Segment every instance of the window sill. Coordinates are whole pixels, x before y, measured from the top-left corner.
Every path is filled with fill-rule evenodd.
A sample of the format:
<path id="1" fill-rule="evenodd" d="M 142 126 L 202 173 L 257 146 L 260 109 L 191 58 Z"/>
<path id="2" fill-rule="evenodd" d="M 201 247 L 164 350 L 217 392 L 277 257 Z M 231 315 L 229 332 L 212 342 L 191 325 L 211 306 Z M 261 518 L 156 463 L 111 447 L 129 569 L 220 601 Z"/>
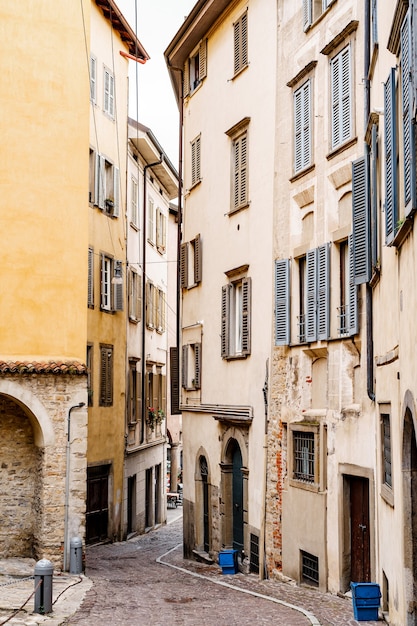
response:
<path id="1" fill-rule="evenodd" d="M 311 483 L 298 480 L 290 477 L 289 484 L 292 487 L 301 489 L 315 493 L 319 493 L 320 489 L 319 485 L 317 483 L 311 482 Z"/>
<path id="2" fill-rule="evenodd" d="M 411 232 L 413 224 L 413 220 L 411 216 L 404 218 L 404 220 L 399 226 L 390 244 L 389 245 L 399 248 L 401 247 L 410 232 Z"/>
<path id="3" fill-rule="evenodd" d="M 381 490 L 380 494 L 382 498 L 387 504 L 393 508 L 394 508 L 394 495 L 392 489 L 385 483 L 381 485 Z"/>
<path id="4" fill-rule="evenodd" d="M 354 137 L 339 145 L 326 155 L 326 160 L 330 160 L 357 143 L 357 137 Z"/>
<path id="5" fill-rule="evenodd" d="M 240 360 L 246 359 L 251 354 L 235 354 L 237 355 L 233 355 L 223 356 L 222 358 L 227 361 Z"/>
<path id="6" fill-rule="evenodd" d="M 288 181 L 292 183 L 297 181 L 314 170 L 315 168 L 315 164 L 313 164 L 309 166 L 298 172 L 292 176 Z"/>
<path id="7" fill-rule="evenodd" d="M 226 213 L 225 216 L 230 216 L 235 214 L 245 209 L 249 208 L 250 204 L 250 202 L 247 202 L 247 203 L 243 205 L 233 209 Z"/>
<path id="8" fill-rule="evenodd" d="M 134 324 L 138 324 L 140 321 L 141 320 L 134 317 L 129 316 L 129 322 L 130 322 Z"/>
<path id="9" fill-rule="evenodd" d="M 247 64 L 238 70 L 233 76 L 230 80 L 232 81 L 234 80 L 242 74 L 245 70 L 249 68 L 249 63 L 247 63 Z"/>
<path id="10" fill-rule="evenodd" d="M 192 191 L 201 184 L 202 180 L 202 178 L 196 181 L 196 182 L 192 184 L 190 188 L 187 190 L 189 194 Z"/>
<path id="11" fill-rule="evenodd" d="M 136 231 L 139 231 L 139 226 L 133 222 L 131 220 L 130 224 L 131 228 L 132 228 Z"/>

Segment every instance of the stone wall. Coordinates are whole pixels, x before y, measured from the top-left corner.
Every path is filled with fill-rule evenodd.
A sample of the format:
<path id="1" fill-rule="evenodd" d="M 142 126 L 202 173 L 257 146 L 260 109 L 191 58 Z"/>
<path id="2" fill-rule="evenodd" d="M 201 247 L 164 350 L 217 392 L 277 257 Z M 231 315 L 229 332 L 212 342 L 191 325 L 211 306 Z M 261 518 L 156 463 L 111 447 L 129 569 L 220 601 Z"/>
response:
<path id="1" fill-rule="evenodd" d="M 36 559 L 46 558 L 52 561 L 57 568 L 62 568 L 63 558 L 66 488 L 67 432 L 69 408 L 87 399 L 86 377 L 77 375 L 31 374 L 1 376 L 0 381 L 0 557 L 30 556 Z M 78 536 L 85 539 L 87 422 L 87 406 L 71 412 L 71 433 L 68 514 L 68 537 Z M 42 410 L 42 419 L 36 414 Z M 22 403 L 24 397 L 26 404 Z"/>

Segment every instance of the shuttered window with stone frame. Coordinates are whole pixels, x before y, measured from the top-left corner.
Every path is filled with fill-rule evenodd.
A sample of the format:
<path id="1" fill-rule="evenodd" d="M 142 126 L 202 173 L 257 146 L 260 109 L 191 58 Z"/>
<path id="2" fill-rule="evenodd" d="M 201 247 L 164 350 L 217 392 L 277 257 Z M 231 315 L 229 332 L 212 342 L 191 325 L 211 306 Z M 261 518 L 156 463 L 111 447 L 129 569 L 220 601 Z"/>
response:
<path id="1" fill-rule="evenodd" d="M 118 217 L 120 212 L 120 170 L 102 154 L 96 153 L 96 162 L 95 173 L 96 177 L 95 184 L 94 204 L 108 215 L 114 217 Z"/>
<path id="2" fill-rule="evenodd" d="M 102 253 L 101 258 L 101 310 L 109 312 L 118 311 L 123 311 L 123 279 L 121 275 L 122 269 L 122 261 L 115 261 L 110 257 Z M 116 282 L 112 279 L 117 279 Z"/>
<path id="3" fill-rule="evenodd" d="M 242 208 L 248 205 L 248 133 L 247 130 L 233 141 L 233 186 L 232 211 Z"/>
<path id="4" fill-rule="evenodd" d="M 186 97 L 193 93 L 207 75 L 207 41 L 205 38 L 194 51 L 187 60 L 184 65 L 183 88 L 183 95 Z"/>
<path id="5" fill-rule="evenodd" d="M 100 400 L 99 402 L 100 406 L 113 406 L 113 346 L 107 345 L 100 345 Z"/>
<path id="6" fill-rule="evenodd" d="M 180 257 L 180 268 L 181 288 L 186 289 L 198 285 L 202 279 L 202 254 L 201 237 L 199 233 L 193 240 L 181 244 Z"/>
<path id="7" fill-rule="evenodd" d="M 344 143 L 352 137 L 353 122 L 352 111 L 352 83 L 351 60 L 351 48 L 349 44 L 330 61 L 331 87 L 331 149 L 336 148 Z"/>
<path id="8" fill-rule="evenodd" d="M 328 339 L 330 335 L 330 248 L 329 244 L 325 244 L 314 249 L 308 251 L 306 257 L 306 341 L 309 342 Z"/>
<path id="9" fill-rule="evenodd" d="M 298 173 L 307 167 L 311 165 L 312 160 L 311 151 L 312 141 L 311 88 L 311 79 L 309 79 L 300 87 L 294 93 L 294 173 Z"/>
<path id="10" fill-rule="evenodd" d="M 201 388 L 201 343 L 197 342 L 182 346 L 182 387 L 187 390 L 196 390 Z"/>
<path id="11" fill-rule="evenodd" d="M 234 75 L 238 74 L 243 69 L 248 66 L 248 11 L 245 11 L 237 21 L 233 24 L 234 32 Z"/>
<path id="12" fill-rule="evenodd" d="M 251 278 L 247 277 L 223 286 L 222 289 L 221 312 L 221 356 L 225 359 L 232 358 L 247 357 L 251 352 Z"/>

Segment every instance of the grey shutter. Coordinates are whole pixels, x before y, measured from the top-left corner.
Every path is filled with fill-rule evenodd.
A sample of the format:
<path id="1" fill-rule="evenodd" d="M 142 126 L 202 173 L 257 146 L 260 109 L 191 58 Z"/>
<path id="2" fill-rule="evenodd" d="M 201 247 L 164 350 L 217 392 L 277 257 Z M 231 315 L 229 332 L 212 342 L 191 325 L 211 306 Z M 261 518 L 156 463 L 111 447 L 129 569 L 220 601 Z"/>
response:
<path id="1" fill-rule="evenodd" d="M 194 389 L 200 389 L 201 387 L 201 343 L 197 343 L 194 345 L 195 365 L 194 369 L 195 375 Z"/>
<path id="2" fill-rule="evenodd" d="M 370 251 L 369 195 L 368 190 L 368 160 L 364 156 L 352 162 L 352 211 L 353 233 L 354 279 L 356 284 L 367 283 L 370 279 L 371 266 Z"/>
<path id="3" fill-rule="evenodd" d="M 275 345 L 288 345 L 290 342 L 290 268 L 289 259 L 275 260 Z"/>
<path id="4" fill-rule="evenodd" d="M 248 13 L 246 12 L 242 15 L 241 22 L 241 43 L 240 45 L 241 67 L 245 67 L 248 63 Z"/>
<path id="5" fill-rule="evenodd" d="M 372 264 L 372 268 L 376 267 L 378 260 L 378 239 L 379 217 L 378 192 L 378 174 L 377 170 L 378 150 L 378 128 L 376 124 L 373 123 L 371 137 L 371 182 L 370 180 L 371 197 L 370 201 L 371 205 L 371 217 L 370 228 L 371 232 Z"/>
<path id="6" fill-rule="evenodd" d="M 229 334 L 230 312 L 230 296 L 231 284 L 226 285 L 222 286 L 221 316 L 221 354 L 222 358 L 227 358 L 229 355 Z"/>
<path id="7" fill-rule="evenodd" d="M 180 287 L 186 289 L 188 286 L 188 243 L 182 243 L 180 250 Z"/>
<path id="8" fill-rule="evenodd" d="M 302 92 L 299 88 L 294 95 L 294 165 L 294 171 L 296 173 L 302 169 L 302 165 L 303 161 L 302 156 L 302 113 L 303 109 L 302 104 Z"/>
<path id="9" fill-rule="evenodd" d="M 306 330 L 306 342 L 312 342 L 317 340 L 317 317 L 316 313 L 317 293 L 316 270 L 317 249 L 312 249 L 307 252 L 306 257 L 306 322 L 305 326 Z"/>
<path id="10" fill-rule="evenodd" d="M 311 26 L 312 22 L 312 0 L 303 0 L 303 30 L 305 31 Z"/>
<path id="11" fill-rule="evenodd" d="M 327 340 L 330 335 L 330 246 L 328 243 L 318 247 L 317 252 L 317 340 Z"/>
<path id="12" fill-rule="evenodd" d="M 205 39 L 200 43 L 199 50 L 199 80 L 201 81 L 202 80 L 206 77 L 207 73 L 207 39 Z"/>
<path id="13" fill-rule="evenodd" d="M 113 192 L 114 196 L 113 201 L 114 199 L 113 216 L 118 217 L 120 213 L 120 173 L 119 168 L 113 166 Z"/>
<path id="14" fill-rule="evenodd" d="M 246 278 L 242 280 L 242 355 L 248 355 L 251 353 L 251 278 Z"/>
<path id="15" fill-rule="evenodd" d="M 377 0 L 372 0 L 371 13 L 371 27 L 372 39 L 372 43 L 374 46 L 378 44 L 377 11 Z"/>
<path id="16" fill-rule="evenodd" d="M 396 152 L 397 141 L 396 136 L 395 75 L 395 68 L 392 68 L 388 78 L 384 86 L 384 119 L 385 141 L 385 160 L 386 164 L 385 171 L 385 211 L 386 233 L 386 243 L 390 244 L 394 238 L 398 212 L 397 205 L 397 175 Z"/>
<path id="17" fill-rule="evenodd" d="M 350 45 L 345 50 L 341 52 L 341 111 L 342 117 L 341 124 L 342 134 L 341 141 L 343 142 L 349 139 L 352 133 L 352 108 L 351 103 L 352 99 L 351 88 L 351 62 Z"/>
<path id="18" fill-rule="evenodd" d="M 234 141 L 234 147 L 234 208 L 236 209 L 247 204 L 247 177 L 248 155 L 248 146 L 247 135 L 246 133 Z"/>
<path id="19" fill-rule="evenodd" d="M 189 350 L 188 345 L 183 345 L 182 348 L 182 387 L 187 390 L 188 384 L 188 352 Z"/>
<path id="20" fill-rule="evenodd" d="M 332 148 L 336 147 L 350 138 L 352 125 L 351 116 L 351 82 L 350 45 L 331 60 L 331 142 Z"/>
<path id="21" fill-rule="evenodd" d="M 113 286 L 113 291 L 114 311 L 123 311 L 123 297 L 124 283 L 115 283 Z M 122 272 L 122 261 L 116 261 L 114 264 L 114 269 L 113 271 L 115 277 L 116 275 L 115 267 L 119 266 Z"/>
<path id="22" fill-rule="evenodd" d="M 353 235 L 350 235 L 348 239 L 349 265 L 349 305 L 348 328 L 350 336 L 358 333 L 358 287 L 355 282 L 354 267 L 354 256 Z"/>
<path id="23" fill-rule="evenodd" d="M 191 144 L 191 184 L 193 185 L 201 180 L 201 137 L 197 137 Z"/>
<path id="24" fill-rule="evenodd" d="M 89 248 L 88 253 L 88 306 L 94 307 L 94 252 L 92 248 Z"/>
<path id="25" fill-rule="evenodd" d="M 304 85 L 297 90 L 294 95 L 294 114 L 295 126 L 294 151 L 295 155 L 294 164 L 294 171 L 297 172 L 308 166 L 311 161 L 311 114 L 310 79 Z"/>
<path id="26" fill-rule="evenodd" d="M 171 415 L 175 415 L 180 414 L 179 402 L 180 398 L 179 375 L 179 361 L 178 357 L 179 353 L 177 346 L 170 348 L 170 391 L 171 389 L 170 400 L 171 405 L 170 409 Z"/>
<path id="27" fill-rule="evenodd" d="M 408 11 L 401 27 L 401 60 L 402 112 L 403 134 L 403 153 L 404 175 L 404 192 L 405 214 L 407 215 L 412 211 L 411 198 L 412 194 L 411 189 L 412 150 L 411 113 L 411 69 L 410 65 L 411 59 L 411 44 L 410 21 L 409 13 Z"/>
<path id="28" fill-rule="evenodd" d="M 201 237 L 199 233 L 195 238 L 194 243 L 194 281 L 197 285 L 201 282 L 202 278 L 202 254 Z"/>

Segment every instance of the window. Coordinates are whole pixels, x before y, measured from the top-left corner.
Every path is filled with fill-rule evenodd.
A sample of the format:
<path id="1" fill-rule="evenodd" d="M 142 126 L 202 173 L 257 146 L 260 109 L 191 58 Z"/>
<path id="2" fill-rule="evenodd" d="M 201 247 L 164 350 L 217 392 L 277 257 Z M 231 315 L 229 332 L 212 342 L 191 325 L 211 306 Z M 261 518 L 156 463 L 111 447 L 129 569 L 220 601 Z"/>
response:
<path id="1" fill-rule="evenodd" d="M 329 339 L 330 327 L 330 259 L 329 253 L 330 249 L 329 244 L 325 244 L 315 249 L 309 250 L 306 256 L 305 290 L 306 310 L 306 315 L 305 338 L 307 342 Z"/>
<path id="2" fill-rule="evenodd" d="M 156 292 L 154 284 L 152 282 L 148 281 L 146 285 L 146 324 L 149 329 L 153 329 L 155 326 L 155 294 Z"/>
<path id="3" fill-rule="evenodd" d="M 146 390 L 146 404 L 148 410 L 151 406 L 155 412 L 162 411 L 165 417 L 166 413 L 166 376 L 162 374 L 159 367 L 157 373 L 148 370 L 146 374 L 145 388 Z"/>
<path id="4" fill-rule="evenodd" d="M 244 278 L 230 283 L 222 287 L 221 333 L 221 358 L 245 357 L 249 355 L 251 351 L 251 278 Z"/>
<path id="5" fill-rule="evenodd" d="M 382 434 L 382 480 L 383 484 L 392 489 L 392 470 L 391 447 L 391 439 L 390 418 L 389 414 L 385 413 L 381 414 Z"/>
<path id="6" fill-rule="evenodd" d="M 331 85 L 331 148 L 335 149 L 352 137 L 352 88 L 351 65 L 351 51 L 349 44 L 338 54 L 330 61 Z"/>
<path id="7" fill-rule="evenodd" d="M 156 211 L 156 245 L 158 250 L 162 255 L 166 249 L 166 221 L 167 219 L 165 214 L 158 208 Z"/>
<path id="8" fill-rule="evenodd" d="M 114 77 L 112 73 L 106 68 L 104 68 L 104 112 L 108 114 L 112 119 L 114 116 Z"/>
<path id="9" fill-rule="evenodd" d="M 201 343 L 191 343 L 182 347 L 182 387 L 187 390 L 195 390 L 201 388 Z"/>
<path id="10" fill-rule="evenodd" d="M 94 308 L 94 251 L 91 247 L 88 250 L 88 307 Z"/>
<path id="11" fill-rule="evenodd" d="M 290 341 L 290 309 L 289 305 L 290 299 L 290 266 L 289 259 L 275 261 L 275 345 L 288 345 Z"/>
<path id="12" fill-rule="evenodd" d="M 102 253 L 101 262 L 101 309 L 108 312 L 115 311 L 123 311 L 123 290 L 122 267 L 122 261 L 115 261 L 110 257 Z"/>
<path id="13" fill-rule="evenodd" d="M 353 238 L 351 235 L 348 240 L 342 241 L 339 245 L 340 279 L 340 296 L 339 317 L 339 336 L 349 336 L 358 332 L 358 316 L 357 297 L 358 289 L 354 282 L 353 267 Z"/>
<path id="14" fill-rule="evenodd" d="M 112 164 L 105 156 L 97 153 L 96 156 L 95 179 L 95 186 L 94 203 L 108 215 L 115 217 L 119 217 L 120 187 L 120 174 L 119 169 Z"/>
<path id="15" fill-rule="evenodd" d="M 291 437 L 289 441 L 290 446 L 289 455 L 289 474 L 291 486 L 316 491 L 319 489 L 320 481 L 319 473 L 320 431 L 320 424 L 303 422 L 290 424 L 290 429 Z"/>
<path id="16" fill-rule="evenodd" d="M 192 240 L 181 244 L 180 262 L 181 284 L 181 288 L 190 288 L 195 286 L 201 282 L 202 278 L 202 253 L 201 238 L 199 234 Z"/>
<path id="17" fill-rule="evenodd" d="M 305 32 L 312 24 L 312 23 L 318 19 L 327 8 L 331 5 L 334 0 L 303 0 L 303 27 Z"/>
<path id="18" fill-rule="evenodd" d="M 142 294 L 142 286 L 141 277 L 135 270 L 131 269 L 129 272 L 128 299 L 129 303 L 129 320 L 133 322 L 139 322 L 141 318 Z"/>
<path id="19" fill-rule="evenodd" d="M 294 172 L 297 173 L 310 165 L 312 161 L 311 152 L 311 133 L 312 129 L 311 118 L 311 80 L 309 79 L 298 89 L 294 92 Z"/>
<path id="20" fill-rule="evenodd" d="M 201 83 L 207 74 L 207 40 L 203 40 L 185 63 L 184 68 L 184 97 L 185 97 L 193 93 Z"/>
<path id="21" fill-rule="evenodd" d="M 201 135 L 200 135 L 191 142 L 191 186 L 195 185 L 201 181 Z"/>
<path id="22" fill-rule="evenodd" d="M 87 346 L 86 360 L 87 372 L 87 386 L 88 402 L 88 406 L 93 406 L 93 347 L 90 343 Z"/>
<path id="23" fill-rule="evenodd" d="M 138 182 L 133 176 L 131 179 L 131 215 L 130 219 L 132 224 L 139 227 L 138 208 Z"/>
<path id="24" fill-rule="evenodd" d="M 157 331 L 157 332 L 161 333 L 165 331 L 166 309 L 166 302 L 165 293 L 160 289 L 156 289 L 155 292 L 156 305 L 154 325 Z"/>
<path id="25" fill-rule="evenodd" d="M 234 76 L 248 65 L 248 14 L 247 11 L 233 24 L 234 30 Z"/>
<path id="26" fill-rule="evenodd" d="M 91 55 L 90 60 L 90 98 L 93 103 L 97 102 L 96 101 L 96 93 L 97 83 L 96 85 L 97 77 L 97 61 L 95 57 Z"/>
<path id="27" fill-rule="evenodd" d="M 152 198 L 148 198 L 147 209 L 147 238 L 149 243 L 154 244 L 155 242 L 155 216 L 154 201 Z"/>
<path id="28" fill-rule="evenodd" d="M 319 586 L 319 561 L 318 557 L 303 551 L 301 551 L 301 567 L 302 581 L 307 584 L 315 586 Z"/>
<path id="29" fill-rule="evenodd" d="M 100 406 L 111 406 L 113 403 L 113 346 L 105 345 L 100 345 Z"/>

